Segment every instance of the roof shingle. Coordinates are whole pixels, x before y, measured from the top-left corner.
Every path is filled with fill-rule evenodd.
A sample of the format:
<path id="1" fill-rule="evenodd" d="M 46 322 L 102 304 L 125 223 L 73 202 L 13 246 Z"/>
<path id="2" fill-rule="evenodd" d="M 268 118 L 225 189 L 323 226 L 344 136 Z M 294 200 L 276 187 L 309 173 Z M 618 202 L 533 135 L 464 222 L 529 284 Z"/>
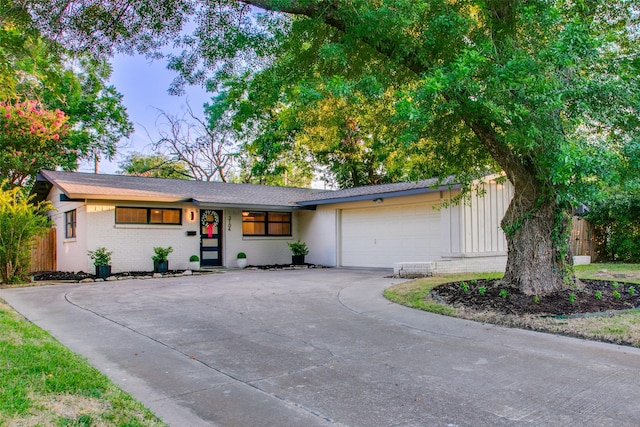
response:
<path id="1" fill-rule="evenodd" d="M 379 197 L 390 197 L 431 192 L 450 187 L 454 182 L 451 176 L 440 183 L 438 178 L 419 181 L 365 186 L 341 190 L 322 190 L 249 184 L 241 184 L 132 176 L 53 171 L 42 171 L 39 176 L 34 191 L 43 199 L 46 195 L 41 186 L 49 183 L 55 185 L 67 196 L 72 199 L 88 199 L 173 202 L 190 201 L 204 205 L 217 205 L 251 207 L 279 207 L 284 208 L 307 207 L 323 204 L 372 199 Z"/>

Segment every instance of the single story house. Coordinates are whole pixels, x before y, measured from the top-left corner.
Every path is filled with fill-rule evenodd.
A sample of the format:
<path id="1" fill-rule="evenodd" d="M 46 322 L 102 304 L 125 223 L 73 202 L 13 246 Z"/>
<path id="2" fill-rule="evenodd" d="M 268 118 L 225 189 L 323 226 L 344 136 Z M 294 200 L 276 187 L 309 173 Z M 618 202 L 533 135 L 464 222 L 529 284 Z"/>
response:
<path id="1" fill-rule="evenodd" d="M 440 208 L 442 203 L 448 201 L 460 191 L 457 185 L 439 185 L 436 179 L 405 183 L 387 184 L 332 191 L 256 185 L 53 171 L 41 171 L 33 191 L 39 200 L 49 199 L 57 210 L 50 213 L 57 229 L 57 268 L 61 271 L 94 271 L 87 252 L 103 246 L 112 252 L 112 271 L 151 271 L 154 246 L 174 247 L 169 259 L 171 269 L 187 269 L 190 255 L 199 255 L 203 266 L 235 267 L 237 252 L 246 252 L 249 265 L 289 264 L 292 257 L 287 243 L 300 240 L 306 243 L 310 251 L 305 260 L 309 263 L 330 266 L 381 268 L 408 268 L 432 273 L 503 270 L 506 262 L 506 241 L 499 224 L 513 195 L 513 187 L 490 176 L 477 184 L 483 188 L 483 195 L 474 194 L 468 203 Z"/>

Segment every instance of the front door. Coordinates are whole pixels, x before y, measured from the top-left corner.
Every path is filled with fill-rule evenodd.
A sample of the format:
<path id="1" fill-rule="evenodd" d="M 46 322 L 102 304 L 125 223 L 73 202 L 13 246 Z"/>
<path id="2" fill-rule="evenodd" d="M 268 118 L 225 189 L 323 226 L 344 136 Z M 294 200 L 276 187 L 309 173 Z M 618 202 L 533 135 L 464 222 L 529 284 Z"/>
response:
<path id="1" fill-rule="evenodd" d="M 201 266 L 222 266 L 222 211 L 207 209 L 202 209 L 200 212 L 200 220 L 201 228 L 200 238 Z"/>

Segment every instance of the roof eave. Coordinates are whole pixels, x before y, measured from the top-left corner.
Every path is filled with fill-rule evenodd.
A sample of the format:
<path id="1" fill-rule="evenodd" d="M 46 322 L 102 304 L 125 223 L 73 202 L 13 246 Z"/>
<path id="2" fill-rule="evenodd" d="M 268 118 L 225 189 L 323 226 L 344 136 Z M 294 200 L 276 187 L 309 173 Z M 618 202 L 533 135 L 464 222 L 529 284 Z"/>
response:
<path id="1" fill-rule="evenodd" d="M 195 204 L 201 207 L 211 207 L 230 208 L 250 210 L 264 211 L 281 210 L 287 211 L 298 210 L 303 209 L 299 206 L 295 205 L 279 205 L 271 204 L 267 205 L 263 204 L 255 204 L 233 203 L 219 203 L 212 201 L 194 201 L 194 205 Z"/>
<path id="2" fill-rule="evenodd" d="M 299 202 L 297 204 L 304 207 L 311 206 L 333 204 L 359 201 L 372 200 L 382 198 L 389 198 L 431 193 L 450 190 L 457 190 L 461 189 L 461 184 L 456 184 L 454 185 L 441 185 L 437 187 L 427 187 L 388 192 L 382 192 L 356 196 L 349 196 L 319 200 L 311 200 Z"/>
<path id="3" fill-rule="evenodd" d="M 172 203 L 186 202 L 184 198 L 175 197 L 164 197 L 155 195 L 153 196 L 124 196 L 99 194 L 81 193 L 68 193 L 68 197 L 72 199 L 97 200 L 131 202 L 149 202 Z"/>

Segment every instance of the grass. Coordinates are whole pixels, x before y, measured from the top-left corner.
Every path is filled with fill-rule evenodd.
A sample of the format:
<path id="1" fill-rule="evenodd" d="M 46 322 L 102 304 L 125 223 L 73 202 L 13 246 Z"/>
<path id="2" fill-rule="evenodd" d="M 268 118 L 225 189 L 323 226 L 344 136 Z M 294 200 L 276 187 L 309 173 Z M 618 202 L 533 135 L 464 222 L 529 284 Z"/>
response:
<path id="1" fill-rule="evenodd" d="M 630 283 L 635 283 L 640 284 L 640 264 L 606 263 L 591 264 L 576 266 L 575 271 L 577 276 L 582 279 L 592 279 L 601 280 L 603 279 L 600 271 L 605 270 L 611 274 L 624 274 L 636 276 L 632 278 L 625 278 L 618 280 Z"/>
<path id="2" fill-rule="evenodd" d="M 24 319 L 7 305 L 4 301 L 0 300 L 0 426 L 58 426 L 62 427 L 101 426 L 121 426 L 126 427 L 167 426 L 162 421 L 116 386 L 105 376 L 89 365 L 87 361 L 65 348 L 44 331 Z"/>
<path id="3" fill-rule="evenodd" d="M 443 283 L 500 278 L 502 273 L 485 273 L 483 274 L 461 274 L 424 278 L 396 285 L 386 290 L 384 294 L 391 301 L 414 308 L 445 315 L 494 324 L 578 337 L 588 339 L 638 347 L 640 347 L 640 312 L 636 311 L 563 319 L 551 317 L 506 315 L 489 312 L 479 312 L 459 307 L 455 307 L 440 303 L 430 296 L 430 290 Z M 640 284 L 640 264 L 591 264 L 575 267 L 576 277 L 583 279 L 607 280 Z M 612 277 L 617 275 L 633 276 L 631 277 Z M 600 273 L 604 269 L 608 273 Z"/>

